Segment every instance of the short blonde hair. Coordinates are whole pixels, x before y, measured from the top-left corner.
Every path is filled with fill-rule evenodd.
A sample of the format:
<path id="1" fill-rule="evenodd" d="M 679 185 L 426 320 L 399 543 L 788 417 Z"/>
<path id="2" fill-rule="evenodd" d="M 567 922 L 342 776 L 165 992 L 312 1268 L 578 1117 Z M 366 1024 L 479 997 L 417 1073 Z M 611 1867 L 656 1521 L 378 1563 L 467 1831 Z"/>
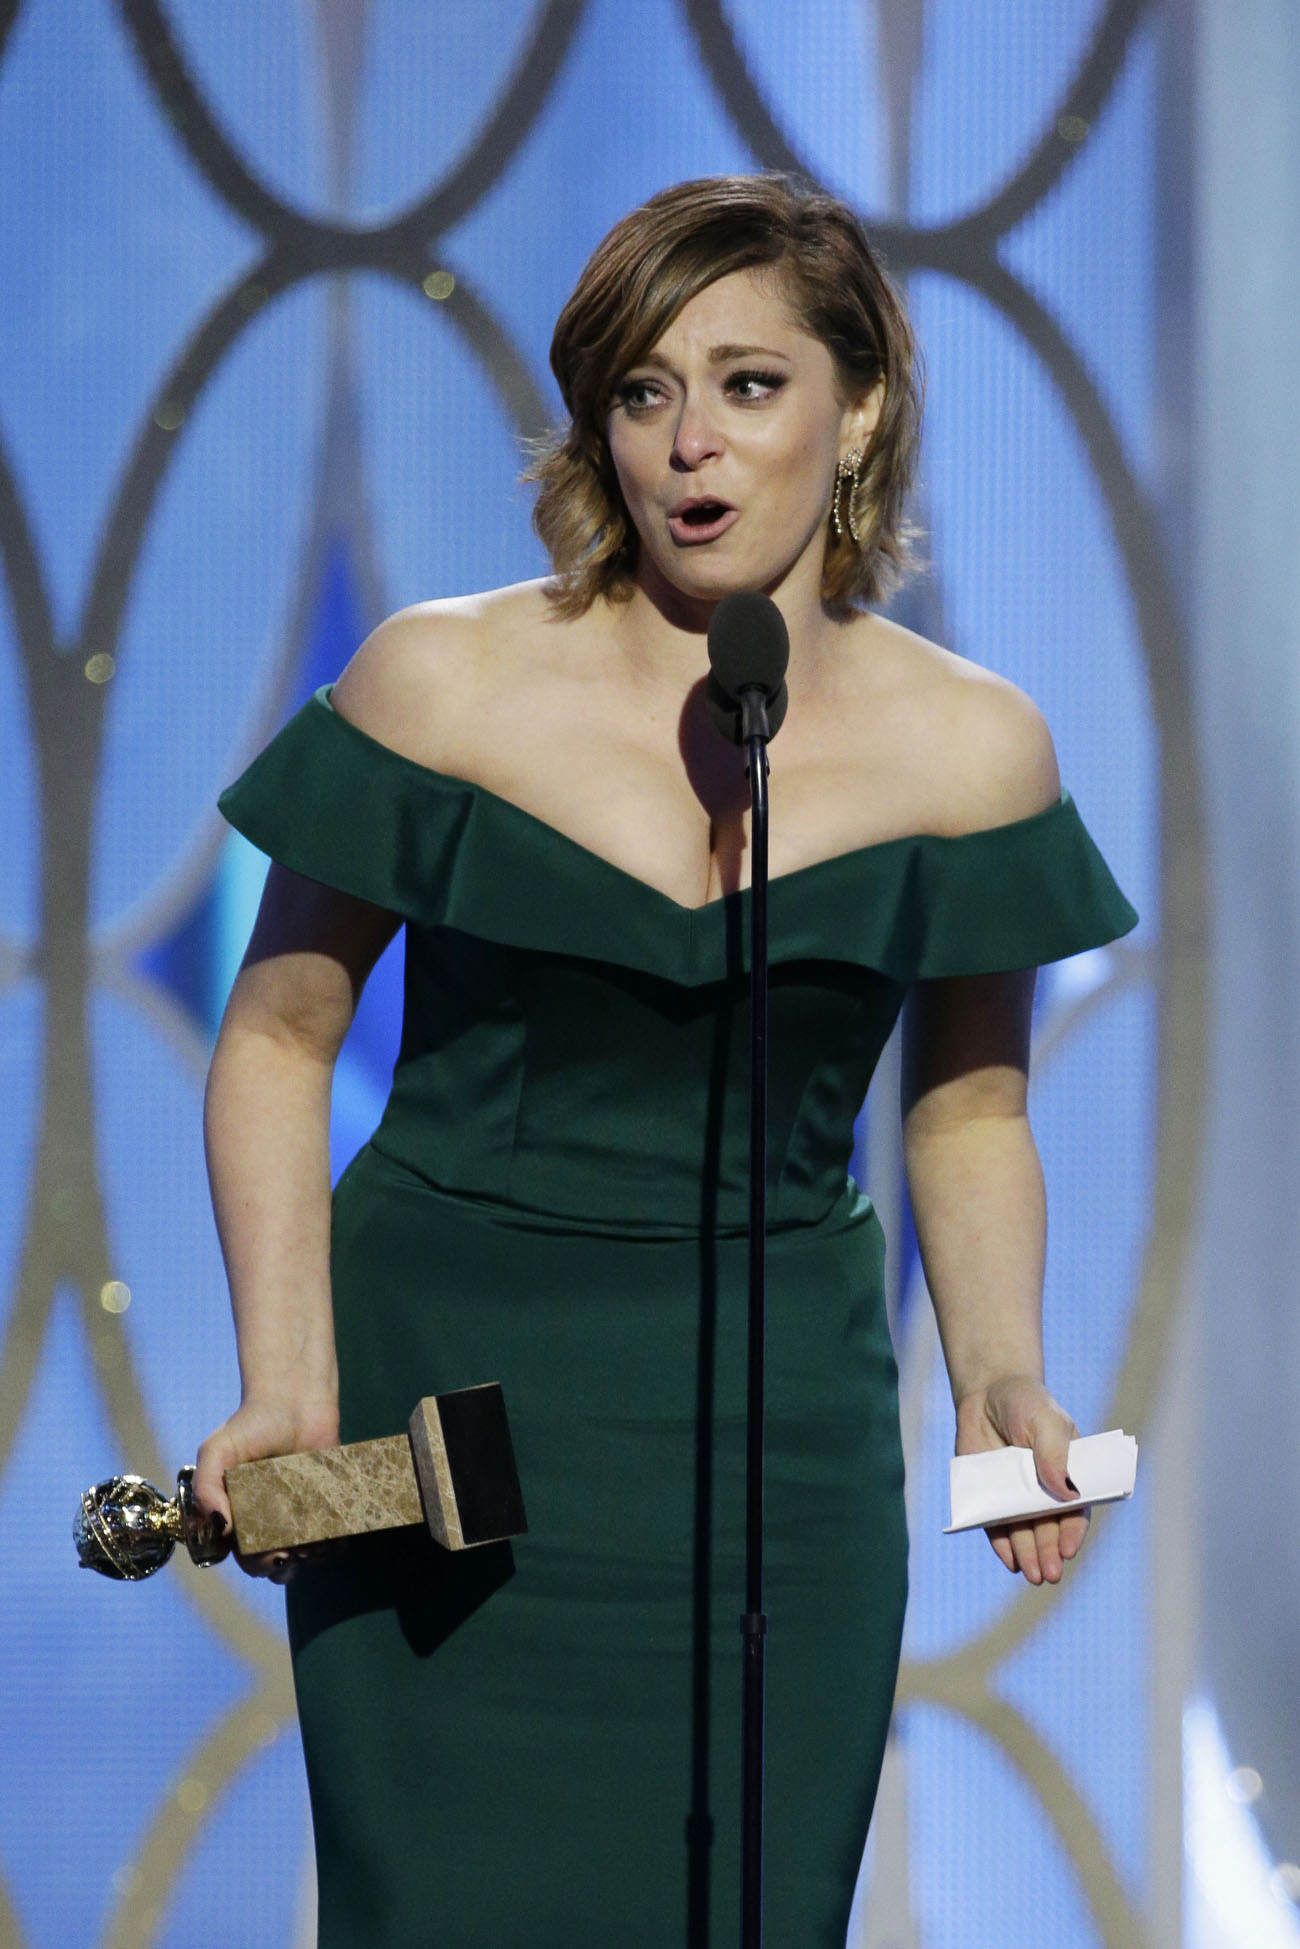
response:
<path id="1" fill-rule="evenodd" d="M 822 594 L 836 608 L 876 601 L 888 594 L 910 568 L 913 533 L 904 516 L 919 434 L 921 402 L 916 346 L 902 303 L 873 252 L 860 219 L 844 202 L 781 174 L 693 179 L 663 190 L 621 220 L 596 246 L 556 324 L 549 358 L 571 421 L 542 445 L 524 477 L 541 485 L 532 520 L 556 571 L 551 597 L 563 614 L 580 615 L 600 596 L 624 600 L 632 591 L 638 538 L 622 498 L 608 446 L 606 421 L 627 370 L 643 359 L 687 302 L 718 278 L 745 269 L 770 269 L 801 323 L 830 350 L 842 402 L 857 401 L 884 380 L 882 408 L 852 500 L 858 542 L 828 523 Z"/>

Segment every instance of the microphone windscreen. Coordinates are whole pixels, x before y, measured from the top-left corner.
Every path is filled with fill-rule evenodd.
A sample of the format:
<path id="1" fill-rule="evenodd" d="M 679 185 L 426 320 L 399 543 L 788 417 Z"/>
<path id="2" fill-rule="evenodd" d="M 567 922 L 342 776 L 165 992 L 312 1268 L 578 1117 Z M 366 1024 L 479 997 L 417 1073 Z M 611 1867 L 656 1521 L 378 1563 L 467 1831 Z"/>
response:
<path id="1" fill-rule="evenodd" d="M 758 591 L 735 591 L 723 597 L 717 604 L 708 627 L 708 653 L 712 672 L 724 691 L 734 699 L 746 688 L 757 687 L 770 699 L 781 688 L 789 658 L 788 632 L 783 616 L 771 598 Z"/>

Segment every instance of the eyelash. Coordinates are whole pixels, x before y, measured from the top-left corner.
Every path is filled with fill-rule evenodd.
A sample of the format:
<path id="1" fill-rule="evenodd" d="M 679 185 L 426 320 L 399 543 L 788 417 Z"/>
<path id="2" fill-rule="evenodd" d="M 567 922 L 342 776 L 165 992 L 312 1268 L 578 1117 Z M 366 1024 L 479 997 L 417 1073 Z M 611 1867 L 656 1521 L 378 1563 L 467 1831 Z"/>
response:
<path id="1" fill-rule="evenodd" d="M 730 389 L 743 384 L 756 384 L 765 387 L 770 395 L 780 390 L 786 382 L 785 375 L 756 369 L 742 369 L 729 374 L 725 382 L 725 388 Z M 656 402 L 636 399 L 635 394 L 655 385 L 653 380 L 627 380 L 618 391 L 619 402 L 630 414 L 639 415 L 652 410 Z M 758 399 L 741 399 L 740 404 L 758 404 Z"/>

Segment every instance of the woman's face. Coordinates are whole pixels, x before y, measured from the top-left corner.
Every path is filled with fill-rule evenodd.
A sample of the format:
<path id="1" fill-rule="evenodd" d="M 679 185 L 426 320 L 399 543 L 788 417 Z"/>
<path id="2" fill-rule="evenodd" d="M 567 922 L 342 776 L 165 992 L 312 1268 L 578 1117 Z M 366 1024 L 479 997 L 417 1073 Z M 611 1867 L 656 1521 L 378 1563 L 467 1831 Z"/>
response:
<path id="1" fill-rule="evenodd" d="M 838 397 L 829 348 L 801 326 L 771 273 L 740 271 L 720 278 L 689 301 L 646 357 L 622 377 L 607 424 L 608 445 L 626 505 L 641 541 L 636 580 L 671 609 L 674 594 L 709 605 L 734 588 L 755 588 L 819 601 L 826 528 L 838 462 L 852 446 L 865 446 L 878 414 L 878 394 L 847 409 Z"/>

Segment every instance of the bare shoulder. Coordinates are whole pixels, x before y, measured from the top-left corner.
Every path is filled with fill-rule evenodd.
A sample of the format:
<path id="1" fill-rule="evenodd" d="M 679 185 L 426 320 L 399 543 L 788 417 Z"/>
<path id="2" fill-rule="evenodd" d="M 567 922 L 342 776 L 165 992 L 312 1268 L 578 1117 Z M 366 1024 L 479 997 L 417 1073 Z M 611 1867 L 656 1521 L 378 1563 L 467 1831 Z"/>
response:
<path id="1" fill-rule="evenodd" d="M 895 712 L 908 742 L 915 738 L 917 759 L 933 774 L 940 797 L 938 829 L 951 832 L 974 831 L 1031 816 L 1058 802 L 1061 784 L 1051 733 L 1038 706 L 1015 684 L 884 618 L 872 617 L 872 645 L 886 685 L 893 693 Z"/>
<path id="2" fill-rule="evenodd" d="M 462 759 L 478 724 L 485 695 L 500 679 L 502 667 L 550 615 L 541 580 L 475 594 L 416 603 L 391 614 L 366 637 L 333 686 L 331 701 L 340 714 L 378 741 L 419 762 L 439 767 Z"/>

